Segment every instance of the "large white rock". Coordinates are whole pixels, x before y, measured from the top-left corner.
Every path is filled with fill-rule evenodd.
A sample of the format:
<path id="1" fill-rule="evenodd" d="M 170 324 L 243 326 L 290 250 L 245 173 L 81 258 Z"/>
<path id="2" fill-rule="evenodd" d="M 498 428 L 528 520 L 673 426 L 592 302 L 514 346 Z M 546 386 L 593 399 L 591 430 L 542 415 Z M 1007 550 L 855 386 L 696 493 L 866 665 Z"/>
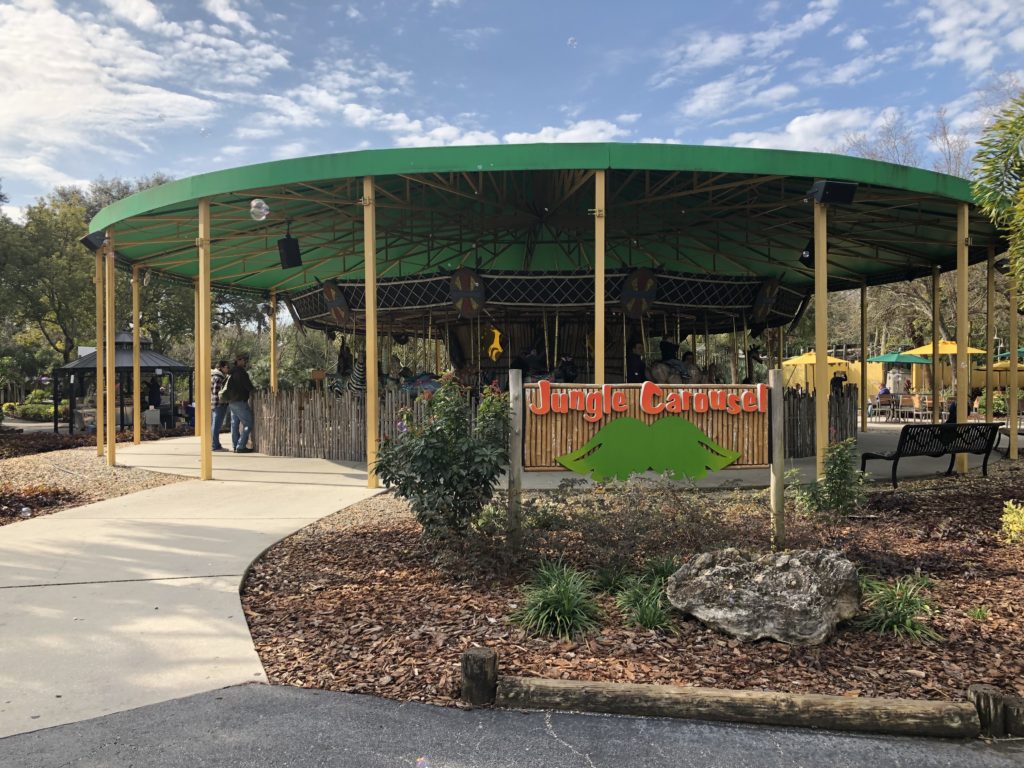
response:
<path id="1" fill-rule="evenodd" d="M 792 644 L 817 645 L 828 639 L 838 623 L 853 617 L 859 612 L 859 587 L 856 566 L 835 550 L 800 550 L 754 557 L 732 548 L 700 555 L 682 567 L 667 580 L 668 599 L 676 609 L 693 616 L 721 631 L 745 641 L 752 641 L 767 637 Z"/>

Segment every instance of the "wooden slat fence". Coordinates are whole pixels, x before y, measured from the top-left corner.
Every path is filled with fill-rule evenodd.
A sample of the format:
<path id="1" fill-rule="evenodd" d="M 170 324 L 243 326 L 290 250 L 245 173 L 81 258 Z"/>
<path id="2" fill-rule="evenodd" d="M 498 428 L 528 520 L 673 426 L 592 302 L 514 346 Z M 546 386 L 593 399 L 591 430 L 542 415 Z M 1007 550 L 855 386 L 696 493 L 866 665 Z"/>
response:
<path id="1" fill-rule="evenodd" d="M 784 396 L 785 408 L 785 437 L 787 458 L 800 458 L 816 455 L 815 410 L 815 395 L 787 389 Z M 856 436 L 858 425 L 858 390 L 856 386 L 846 385 L 841 396 L 833 396 L 829 398 L 829 433 L 831 442 L 837 442 Z"/>
<path id="2" fill-rule="evenodd" d="M 348 393 L 338 396 L 327 389 L 281 391 L 275 395 L 266 390 L 258 392 L 253 397 L 254 426 L 253 439 L 256 450 L 269 455 L 361 462 L 366 462 L 366 398 Z M 379 408 L 379 440 L 389 439 L 398 433 L 400 422 L 416 424 L 426 415 L 427 404 L 407 393 L 388 391 L 381 396 Z M 403 417 L 402 412 L 406 408 L 412 409 L 411 418 Z"/>
<path id="3" fill-rule="evenodd" d="M 651 415 L 641 412 L 639 397 L 640 385 L 615 385 L 628 393 L 628 410 L 621 413 L 612 413 L 596 423 L 585 421 L 582 412 L 573 411 L 535 416 L 529 409 L 530 404 L 538 401 L 538 384 L 524 385 L 524 470 L 561 470 L 565 468 L 556 462 L 556 457 L 580 448 L 603 426 L 617 418 L 631 417 L 649 424 L 661 418 L 687 418 L 719 445 L 741 453 L 741 458 L 730 467 L 736 468 L 768 465 L 768 413 L 751 413 L 729 414 L 725 411 L 687 412 L 680 414 Z M 723 390 L 729 393 L 748 391 L 756 388 L 749 385 L 693 385 L 684 387 L 661 385 L 666 395 L 673 391 Z M 550 391 L 556 392 L 582 388 L 593 391 L 601 388 L 595 385 L 571 385 L 553 384 Z"/>

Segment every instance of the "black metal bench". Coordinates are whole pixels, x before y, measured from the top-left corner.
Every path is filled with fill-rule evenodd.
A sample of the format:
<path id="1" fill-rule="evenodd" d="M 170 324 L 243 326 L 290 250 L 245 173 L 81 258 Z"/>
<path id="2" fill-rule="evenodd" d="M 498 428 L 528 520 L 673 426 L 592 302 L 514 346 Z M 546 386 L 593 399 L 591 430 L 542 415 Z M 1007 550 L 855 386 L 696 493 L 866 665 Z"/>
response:
<path id="1" fill-rule="evenodd" d="M 998 433 L 995 444 L 994 449 L 998 451 L 1000 442 L 1002 437 L 1005 436 L 1009 439 L 1010 433 L 1009 427 L 999 427 Z M 1024 436 L 1024 427 L 1018 428 L 1018 436 Z M 1006 454 L 1009 455 L 1009 442 L 1006 449 Z"/>
<path id="2" fill-rule="evenodd" d="M 866 452 L 862 454 L 862 473 L 868 460 L 877 459 L 892 461 L 892 487 L 897 488 L 897 469 L 899 461 L 902 457 L 917 456 L 939 457 L 945 455 L 952 456 L 945 475 L 952 475 L 956 455 L 960 453 L 984 454 L 983 475 L 987 476 L 987 463 L 1002 423 L 944 423 L 940 424 L 906 425 L 902 428 L 896 451 L 884 453 Z"/>

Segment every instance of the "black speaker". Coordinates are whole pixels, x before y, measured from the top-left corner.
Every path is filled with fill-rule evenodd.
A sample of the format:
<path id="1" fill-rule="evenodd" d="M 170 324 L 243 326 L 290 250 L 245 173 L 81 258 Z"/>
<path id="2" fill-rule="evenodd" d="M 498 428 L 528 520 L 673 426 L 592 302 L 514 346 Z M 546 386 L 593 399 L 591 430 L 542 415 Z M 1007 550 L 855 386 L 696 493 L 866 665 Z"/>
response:
<path id="1" fill-rule="evenodd" d="M 815 182 L 807 193 L 808 197 L 820 203 L 831 204 L 852 204 L 858 185 L 854 183 L 821 180 Z"/>
<path id="2" fill-rule="evenodd" d="M 302 266 L 302 262 L 300 252 L 298 239 L 288 236 L 277 241 L 282 270 L 283 269 L 288 269 Z"/>

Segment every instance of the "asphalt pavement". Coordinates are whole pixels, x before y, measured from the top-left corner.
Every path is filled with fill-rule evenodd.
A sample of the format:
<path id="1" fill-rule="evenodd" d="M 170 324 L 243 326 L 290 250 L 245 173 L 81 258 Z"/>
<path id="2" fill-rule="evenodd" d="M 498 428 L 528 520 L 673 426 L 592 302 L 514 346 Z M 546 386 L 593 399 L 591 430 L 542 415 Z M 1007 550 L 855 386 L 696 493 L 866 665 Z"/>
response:
<path id="1" fill-rule="evenodd" d="M 0 739 L 0 765 L 7 768 L 396 768 L 401 766 L 439 768 L 645 768 L 656 766 L 716 768 L 831 768 L 930 767 L 1017 768 L 1024 764 L 1024 740 L 994 744 L 873 736 L 687 721 L 582 714 L 478 710 L 468 711 L 411 703 L 401 703 L 365 696 L 264 685 L 241 685 L 93 719 Z"/>

